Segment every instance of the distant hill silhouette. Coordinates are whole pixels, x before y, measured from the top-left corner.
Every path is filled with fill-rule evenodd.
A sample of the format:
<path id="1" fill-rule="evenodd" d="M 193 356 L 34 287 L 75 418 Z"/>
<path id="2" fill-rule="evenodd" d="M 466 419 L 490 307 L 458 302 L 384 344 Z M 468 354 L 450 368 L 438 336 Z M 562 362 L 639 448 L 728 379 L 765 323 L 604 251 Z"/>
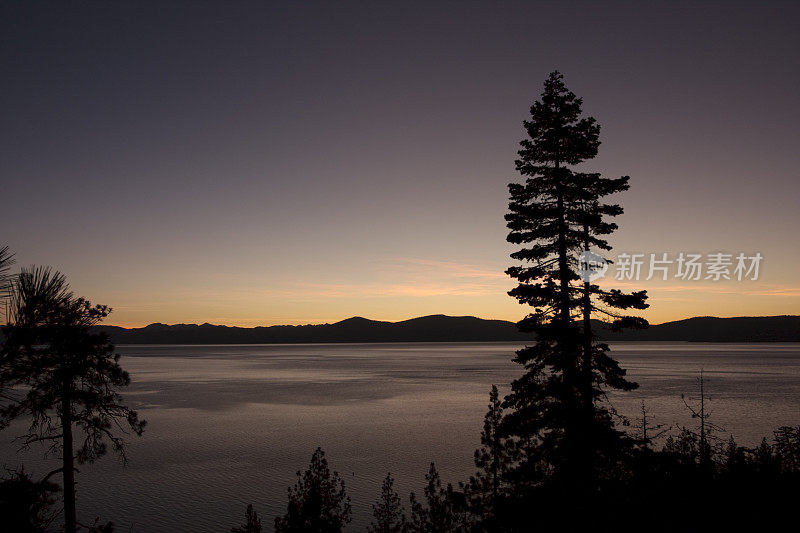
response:
<path id="1" fill-rule="evenodd" d="M 671 341 L 720 342 L 800 342 L 800 316 L 790 315 L 764 317 L 738 317 L 728 318 L 706 317 L 696 317 L 654 325 L 646 330 L 634 331 L 626 331 L 622 335 L 606 332 L 606 337 L 610 340 Z"/>
<path id="2" fill-rule="evenodd" d="M 288 343 L 457 342 L 522 341 L 531 339 L 532 335 L 519 333 L 513 322 L 498 320 L 487 320 L 469 316 L 459 317 L 432 315 L 396 322 L 375 321 L 359 317 L 354 317 L 332 324 L 243 328 L 205 324 L 186 324 L 168 325 L 157 323 L 141 328 L 128 329 L 115 326 L 97 326 L 98 330 L 107 331 L 115 344 L 255 344 Z M 735 342 L 800 342 L 800 316 L 775 316 L 771 317 L 743 317 L 731 318 L 697 317 L 652 326 L 647 330 L 612 333 L 601 323 L 597 324 L 600 335 L 606 340 L 657 341 Z"/>

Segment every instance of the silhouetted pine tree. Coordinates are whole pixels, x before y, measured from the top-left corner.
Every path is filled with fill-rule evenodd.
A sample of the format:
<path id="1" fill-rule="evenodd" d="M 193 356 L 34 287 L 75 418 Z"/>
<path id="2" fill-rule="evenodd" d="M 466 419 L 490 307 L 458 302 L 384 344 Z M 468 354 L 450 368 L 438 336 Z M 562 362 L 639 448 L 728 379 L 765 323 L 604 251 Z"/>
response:
<path id="1" fill-rule="evenodd" d="M 725 451 L 725 458 L 724 469 L 730 474 L 738 474 L 747 468 L 747 449 L 737 444 L 732 434 L 728 441 Z"/>
<path id="2" fill-rule="evenodd" d="M 604 218 L 622 213 L 621 207 L 601 203 L 604 196 L 627 189 L 627 177 L 612 180 L 574 171 L 573 167 L 597 155 L 599 128 L 594 119 L 581 117 L 582 100 L 566 89 L 561 74 L 553 72 L 546 81 L 541 98 L 531 106 L 531 119 L 524 122 L 529 138 L 522 140 L 516 167 L 526 182 L 510 184 L 510 213 L 506 215 L 510 243 L 526 245 L 510 256 L 527 264 L 509 268 L 506 272 L 520 283 L 508 294 L 535 309 L 517 324 L 521 331 L 537 333 L 537 342 L 518 351 L 514 360 L 525 367 L 525 375 L 512 383 L 512 390 L 503 405 L 511 410 L 503 420 L 503 434 L 517 439 L 524 453 L 513 476 L 518 484 L 537 484 L 547 479 L 571 486 L 586 485 L 599 475 L 612 474 L 622 452 L 631 446 L 628 438 L 615 429 L 610 412 L 602 400 L 604 387 L 629 390 L 637 386 L 625 379 L 625 371 L 608 354 L 608 345 L 596 342 L 590 319 L 594 314 L 610 316 L 613 328 L 647 326 L 644 320 L 622 314 L 621 310 L 647 308 L 645 291 L 628 294 L 581 282 L 578 272 L 578 254 L 587 247 L 609 251 L 609 244 L 601 238 L 617 228 Z"/>
<path id="3" fill-rule="evenodd" d="M 597 335 L 593 330 L 592 321 L 593 315 L 611 321 L 611 329 L 616 331 L 626 328 L 645 328 L 649 325 L 644 319 L 624 314 L 627 309 L 647 309 L 646 292 L 642 291 L 626 294 L 616 290 L 603 290 L 584 275 L 581 290 L 581 316 L 583 333 L 582 359 L 580 366 L 581 393 L 583 413 L 586 418 L 592 419 L 593 403 L 597 401 L 602 391 L 594 385 L 599 384 L 630 391 L 635 385 L 624 379 L 625 372 L 620 369 L 616 361 L 608 356 L 609 345 L 597 341 Z M 618 228 L 617 224 L 607 221 L 607 217 L 614 217 L 624 213 L 621 205 L 603 203 L 600 199 L 629 189 L 629 176 L 613 179 L 603 178 L 599 173 L 575 173 L 574 178 L 578 188 L 578 197 L 574 220 L 582 236 L 582 250 L 602 257 L 600 250 L 607 252 L 613 249 L 603 237 L 612 233 Z M 568 223 L 573 221 L 571 209 L 567 209 Z"/>
<path id="4" fill-rule="evenodd" d="M 766 437 L 764 437 L 759 445 L 753 452 L 753 458 L 755 466 L 762 474 L 775 475 L 780 472 L 781 468 L 780 459 L 775 453 L 774 449 L 768 442 Z"/>
<path id="5" fill-rule="evenodd" d="M 73 297 L 63 276 L 46 268 L 24 270 L 14 282 L 10 299 L 9 322 L 3 329 L 5 337 L 0 353 L 0 390 L 6 390 L 0 409 L 0 428 L 4 428 L 13 420 L 25 417 L 30 420 L 28 433 L 22 437 L 25 447 L 37 442 L 49 443 L 49 452 L 60 453 L 63 465 L 46 476 L 45 480 L 60 471 L 63 480 L 65 533 L 74 533 L 76 526 L 74 478 L 76 463 L 90 463 L 107 453 L 108 445 L 125 460 L 124 440 L 119 435 L 129 430 L 140 436 L 146 423 L 139 420 L 137 413 L 124 405 L 117 390 L 128 385 L 131 379 L 118 363 L 119 359 L 106 334 L 91 332 L 91 328 L 109 314 L 110 308 L 103 306 L 92 306 L 88 301 Z M 74 443 L 74 429 L 83 441 Z"/>
<path id="6" fill-rule="evenodd" d="M 245 514 L 245 523 L 241 526 L 232 528 L 230 533 L 262 533 L 262 528 L 261 519 L 254 510 L 253 505 L 248 503 Z"/>
<path id="7" fill-rule="evenodd" d="M 313 455 L 308 469 L 303 474 L 298 470 L 296 484 L 288 489 L 288 502 L 286 515 L 275 518 L 275 528 L 277 533 L 297 533 L 301 532 L 326 533 L 340 532 L 345 525 L 351 521 L 351 510 L 350 499 L 346 493 L 344 483 L 337 472 L 331 472 L 323 450 L 318 447 Z"/>
<path id="8" fill-rule="evenodd" d="M 470 512 L 474 515 L 481 530 L 490 531 L 492 527 L 499 502 L 506 494 L 508 483 L 507 474 L 513 464 L 515 455 L 514 442 L 501 436 L 500 427 L 503 416 L 503 410 L 497 387 L 493 385 L 490 392 L 490 399 L 481 434 L 481 447 L 474 452 L 474 462 L 478 470 L 470 479 L 464 488 Z"/>
<path id="9" fill-rule="evenodd" d="M 400 497 L 394 488 L 394 479 L 389 472 L 381 485 L 381 495 L 378 501 L 372 505 L 374 520 L 367 529 L 371 533 L 402 533 L 407 530 L 406 519 L 404 509 L 402 505 Z"/>
<path id="10" fill-rule="evenodd" d="M 429 471 L 425 476 L 426 484 L 424 491 L 425 505 L 416 499 L 416 495 L 412 492 L 410 496 L 411 512 L 411 519 L 407 530 L 417 533 L 454 533 L 467 531 L 466 506 L 463 501 L 463 494 L 455 492 L 450 484 L 444 488 L 434 463 L 431 463 Z"/>

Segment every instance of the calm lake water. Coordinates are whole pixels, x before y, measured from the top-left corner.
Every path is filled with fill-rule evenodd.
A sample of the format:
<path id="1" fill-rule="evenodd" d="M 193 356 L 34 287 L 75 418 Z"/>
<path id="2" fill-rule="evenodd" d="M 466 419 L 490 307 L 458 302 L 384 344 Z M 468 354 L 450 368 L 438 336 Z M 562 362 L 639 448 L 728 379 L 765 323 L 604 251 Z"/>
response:
<path id="1" fill-rule="evenodd" d="M 411 489 L 420 492 L 429 463 L 435 460 L 445 482 L 465 480 L 472 471 L 472 453 L 477 444 L 491 384 L 499 385 L 502 393 L 522 369 L 510 361 L 517 343 L 413 343 L 385 344 L 186 346 L 120 346 L 123 366 L 131 372 L 134 382 L 124 396 L 149 422 L 143 438 L 131 438 L 127 467 L 109 455 L 96 464 L 82 466 L 78 479 L 79 514 L 85 523 L 97 516 L 115 521 L 119 532 L 155 533 L 181 531 L 224 533 L 240 523 L 247 503 L 253 503 L 270 531 L 273 518 L 285 509 L 287 487 L 295 481 L 295 471 L 305 467 L 316 446 L 323 446 L 332 468 L 341 472 L 352 500 L 354 519 L 348 530 L 362 531 L 371 518 L 371 508 L 387 470 L 393 473 L 405 502 Z M 713 421 L 744 444 L 754 444 L 780 425 L 800 425 L 800 344 L 617 343 L 612 350 L 641 387 L 635 392 L 610 398 L 620 413 L 635 415 L 643 399 L 658 423 L 691 425 L 692 421 L 679 395 L 697 396 L 696 376 L 704 369 Z M 37 449 L 18 455 L 10 441 L 18 426 L 0 433 L 0 464 L 44 475 L 58 464 Z"/>

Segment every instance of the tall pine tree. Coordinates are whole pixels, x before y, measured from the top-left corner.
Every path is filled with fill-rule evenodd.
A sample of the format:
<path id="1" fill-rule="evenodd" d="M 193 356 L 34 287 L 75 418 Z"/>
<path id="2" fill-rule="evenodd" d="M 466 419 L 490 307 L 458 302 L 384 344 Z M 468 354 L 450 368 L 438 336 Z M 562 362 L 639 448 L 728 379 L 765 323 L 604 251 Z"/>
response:
<path id="1" fill-rule="evenodd" d="M 625 379 L 625 372 L 608 353 L 608 345 L 597 341 L 592 325 L 593 317 L 609 317 L 613 328 L 646 327 L 645 320 L 623 314 L 625 310 L 647 308 L 645 291 L 626 294 L 616 290 L 605 290 L 579 275 L 579 254 L 585 250 L 610 251 L 605 237 L 617 228 L 607 219 L 622 213 L 621 206 L 603 203 L 603 197 L 628 189 L 628 178 L 606 179 L 595 173 L 579 172 L 576 166 L 596 156 L 599 144 L 599 127 L 593 118 L 582 116 L 582 100 L 565 87 L 561 73 L 553 72 L 545 82 L 541 98 L 530 108 L 531 118 L 523 123 L 529 137 L 521 141 L 516 167 L 525 182 L 509 184 L 508 242 L 523 246 L 510 257 L 524 263 L 506 270 L 519 284 L 508 294 L 534 309 L 517 325 L 521 331 L 536 333 L 537 342 L 518 351 L 514 360 L 526 368 L 523 376 L 512 383 L 512 390 L 503 405 L 511 410 L 503 419 L 503 434 L 517 439 L 524 453 L 512 477 L 519 483 L 533 486 L 549 481 L 564 486 L 589 488 L 597 478 L 613 469 L 619 452 L 629 446 L 622 432 L 616 430 L 602 392 L 608 387 L 629 390 L 637 386 Z"/>
<path id="2" fill-rule="evenodd" d="M 51 472 L 44 480 L 57 473 L 62 473 L 63 485 L 65 533 L 73 533 L 78 529 L 75 498 L 75 464 L 91 463 L 106 454 L 109 448 L 125 459 L 125 441 L 122 436 L 129 433 L 141 436 L 145 425 L 136 412 L 125 405 L 118 391 L 130 384 L 130 376 L 119 364 L 119 355 L 105 333 L 96 333 L 91 329 L 108 315 L 112 309 L 73 296 L 63 275 L 42 267 L 22 272 L 13 282 L 7 323 L 2 329 L 4 340 L 0 349 L 0 416 L 0 430 L 15 420 L 25 418 L 29 420 L 28 432 L 20 437 L 25 447 L 40 442 L 48 445 L 47 451 L 61 455 L 61 467 Z"/>

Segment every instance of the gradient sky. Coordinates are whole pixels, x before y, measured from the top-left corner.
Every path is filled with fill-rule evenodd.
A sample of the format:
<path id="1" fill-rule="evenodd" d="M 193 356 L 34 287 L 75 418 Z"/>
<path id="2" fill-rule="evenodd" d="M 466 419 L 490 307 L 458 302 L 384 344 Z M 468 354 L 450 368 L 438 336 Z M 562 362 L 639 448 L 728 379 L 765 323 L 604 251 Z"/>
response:
<path id="1" fill-rule="evenodd" d="M 676 3 L 416 2 L 322 3 L 174 2 L 30 3 L 3 1 L 0 13 L 0 243 L 12 246 L 20 265 L 47 264 L 64 271 L 76 292 L 115 309 L 108 322 L 131 326 L 157 322 L 206 322 L 242 325 L 331 322 L 355 315 L 388 320 L 438 313 L 518 320 L 526 311 L 504 293 L 513 285 L 502 271 L 511 264 L 503 217 L 522 126 L 547 74 L 556 68 L 602 126 L 600 155 L 587 167 L 610 176 L 631 175 L 632 189 L 619 198 L 627 210 L 612 241 L 618 252 L 760 252 L 764 258 L 759 282 L 645 281 L 625 286 L 649 289 L 652 307 L 646 316 L 656 323 L 696 315 L 722 316 L 800 314 L 799 170 L 800 3 Z"/>

